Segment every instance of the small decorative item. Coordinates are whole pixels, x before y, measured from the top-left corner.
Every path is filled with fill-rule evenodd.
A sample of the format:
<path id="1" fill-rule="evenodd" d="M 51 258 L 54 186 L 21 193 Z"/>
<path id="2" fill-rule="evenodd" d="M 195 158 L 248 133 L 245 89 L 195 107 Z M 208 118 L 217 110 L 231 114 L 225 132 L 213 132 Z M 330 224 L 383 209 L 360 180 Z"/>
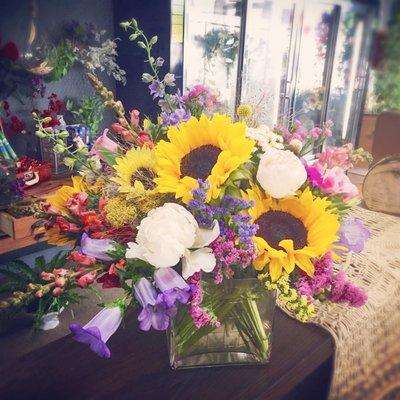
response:
<path id="1" fill-rule="evenodd" d="M 145 51 L 149 71 L 142 75 L 151 96 L 159 102 L 160 114 L 155 122 L 142 118 L 135 108 L 127 115 L 123 106 L 95 75 L 88 73 L 88 78 L 106 106 L 115 112 L 116 122 L 97 139 L 90 151 L 82 139 L 73 148 L 64 144 L 69 132 L 60 129 L 54 135 L 45 128 L 46 119 L 36 114 L 37 136 L 54 144 L 54 152 L 62 155 L 66 164 L 78 172 L 70 185 L 63 186 L 43 202 L 41 215 L 46 222 L 42 233 L 51 244 L 68 244 L 73 248 L 69 258 L 86 271 L 79 279 L 82 284 L 96 280 L 105 288 L 122 287 L 124 294 L 107 305 L 84 326 L 74 323 L 70 327 L 76 341 L 86 344 L 101 357 L 110 358 L 111 352 L 107 342 L 118 328 L 128 307 L 137 307 L 139 328 L 145 332 L 151 329 L 167 331 L 171 367 L 179 368 L 235 364 L 265 364 L 270 357 L 275 297 L 301 321 L 312 318 L 318 301 L 345 303 L 355 307 L 361 306 L 368 300 L 363 290 L 351 284 L 344 273 L 335 269 L 333 263 L 351 251 L 361 251 L 369 234 L 360 221 L 348 217 L 347 212 L 357 201 L 357 189 L 349 180 L 345 172 L 358 159 L 365 157 L 364 152 L 347 145 L 340 148 L 326 148 L 308 165 L 303 156 L 322 144 L 332 133 L 333 121 L 327 121 L 320 127 L 305 129 L 297 119 L 290 126 L 269 128 L 257 125 L 252 108 L 243 103 L 237 111 L 239 121 L 212 111 L 219 99 L 204 85 L 197 85 L 182 94 L 175 88 L 175 76 L 170 73 L 160 74 L 164 60 L 152 54 L 158 37 L 147 38 L 135 19 L 120 24 L 130 34 L 129 38 Z M 251 129 L 245 122 L 251 117 Z"/>

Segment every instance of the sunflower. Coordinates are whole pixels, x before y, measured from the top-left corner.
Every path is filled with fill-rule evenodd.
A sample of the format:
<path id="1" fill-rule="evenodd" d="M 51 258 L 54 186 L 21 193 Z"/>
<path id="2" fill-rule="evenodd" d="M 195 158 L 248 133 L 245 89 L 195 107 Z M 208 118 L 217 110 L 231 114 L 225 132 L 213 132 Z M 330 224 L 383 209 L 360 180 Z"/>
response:
<path id="1" fill-rule="evenodd" d="M 314 273 L 314 266 L 311 259 L 322 256 L 329 250 L 333 248 L 333 243 L 338 240 L 337 232 L 340 226 L 337 214 L 331 212 L 327 209 L 331 202 L 325 198 L 314 197 L 308 188 L 297 196 L 276 200 L 268 196 L 257 187 L 253 185 L 243 196 L 248 200 L 254 200 L 254 206 L 248 210 L 253 222 L 259 226 L 257 233 L 254 240 L 258 250 L 258 255 L 254 262 L 255 269 L 262 270 L 269 264 L 269 270 L 272 280 L 275 281 L 281 276 L 283 269 L 289 274 L 297 266 L 311 277 Z"/>
<path id="2" fill-rule="evenodd" d="M 76 177 L 72 177 L 72 186 L 68 186 L 64 185 L 53 194 L 49 196 L 44 200 L 48 203 L 53 207 L 57 209 L 60 213 L 68 214 L 69 212 L 66 206 L 67 201 L 74 193 L 78 193 L 85 192 L 87 188 L 82 177 L 78 176 L 74 176 Z"/>
<path id="3" fill-rule="evenodd" d="M 232 123 L 229 117 L 217 114 L 211 120 L 203 114 L 199 120 L 194 117 L 176 127 L 172 126 L 168 131 L 168 141 L 160 141 L 155 148 L 157 163 L 157 171 L 158 177 L 154 180 L 160 193 L 175 193 L 175 198 L 181 198 L 186 204 L 192 197 L 192 190 L 198 187 L 198 179 L 209 182 L 210 188 L 207 193 L 207 200 L 218 198 L 222 186 L 232 172 L 249 159 L 255 143 L 245 137 L 245 125 L 241 123 Z"/>
<path id="4" fill-rule="evenodd" d="M 116 177 L 111 178 L 119 187 L 119 192 L 139 197 L 145 194 L 154 193 L 156 185 L 153 179 L 156 177 L 155 166 L 155 159 L 153 151 L 145 147 L 138 149 L 132 148 L 122 157 L 116 158 L 116 164 L 114 167 L 117 173 Z"/>

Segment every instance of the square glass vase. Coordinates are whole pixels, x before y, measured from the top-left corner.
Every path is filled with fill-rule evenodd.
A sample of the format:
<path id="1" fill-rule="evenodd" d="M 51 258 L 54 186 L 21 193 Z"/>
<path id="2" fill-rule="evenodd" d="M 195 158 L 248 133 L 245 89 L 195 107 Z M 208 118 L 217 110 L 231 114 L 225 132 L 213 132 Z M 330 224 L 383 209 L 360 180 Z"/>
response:
<path id="1" fill-rule="evenodd" d="M 173 369 L 177 369 L 231 365 L 263 365 L 268 363 L 270 356 L 273 321 L 276 299 L 276 291 L 267 291 L 261 282 L 255 278 L 248 278 L 244 279 L 226 279 L 218 285 L 210 280 L 202 280 L 203 299 L 201 306 L 208 311 L 213 313 L 220 324 L 208 325 L 197 329 L 193 322 L 187 305 L 179 306 L 177 314 L 172 320 L 167 334 L 170 364 Z"/>

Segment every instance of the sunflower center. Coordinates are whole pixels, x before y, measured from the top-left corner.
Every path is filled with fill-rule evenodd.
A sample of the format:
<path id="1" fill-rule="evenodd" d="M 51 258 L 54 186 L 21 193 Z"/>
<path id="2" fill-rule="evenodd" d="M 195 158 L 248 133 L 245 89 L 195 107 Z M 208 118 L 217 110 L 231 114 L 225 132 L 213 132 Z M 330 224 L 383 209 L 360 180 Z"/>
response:
<path id="1" fill-rule="evenodd" d="M 193 150 L 184 156 L 181 161 L 180 168 L 181 173 L 181 177 L 189 176 L 195 179 L 200 179 L 205 181 L 210 174 L 212 169 L 216 163 L 219 155 L 222 151 L 218 147 L 211 145 L 203 145 Z"/>
<path id="2" fill-rule="evenodd" d="M 135 181 L 139 180 L 143 185 L 145 189 L 150 190 L 154 189 L 156 185 L 155 184 L 153 180 L 155 178 L 155 174 L 154 171 L 149 168 L 142 168 L 144 167 L 137 169 L 131 176 L 131 185 L 134 186 Z"/>
<path id="3" fill-rule="evenodd" d="M 279 245 L 280 241 L 285 239 L 292 240 L 294 249 L 299 249 L 305 247 L 307 244 L 307 231 L 302 221 L 287 212 L 277 211 L 268 211 L 260 216 L 255 222 L 259 227 L 256 235 L 263 238 L 270 246 L 281 251 L 283 249 Z"/>

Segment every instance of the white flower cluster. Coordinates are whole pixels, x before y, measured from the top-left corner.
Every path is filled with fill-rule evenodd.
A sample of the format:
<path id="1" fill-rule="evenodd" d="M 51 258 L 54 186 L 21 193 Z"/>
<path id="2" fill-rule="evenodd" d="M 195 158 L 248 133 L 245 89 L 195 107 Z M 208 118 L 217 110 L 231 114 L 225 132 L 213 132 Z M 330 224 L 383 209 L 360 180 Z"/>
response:
<path id="1" fill-rule="evenodd" d="M 247 127 L 246 134 L 247 137 L 256 141 L 257 144 L 264 152 L 271 148 L 282 149 L 284 148 L 283 141 L 283 137 L 280 135 L 273 132 L 270 128 L 265 125 L 261 125 L 256 128 Z"/>

